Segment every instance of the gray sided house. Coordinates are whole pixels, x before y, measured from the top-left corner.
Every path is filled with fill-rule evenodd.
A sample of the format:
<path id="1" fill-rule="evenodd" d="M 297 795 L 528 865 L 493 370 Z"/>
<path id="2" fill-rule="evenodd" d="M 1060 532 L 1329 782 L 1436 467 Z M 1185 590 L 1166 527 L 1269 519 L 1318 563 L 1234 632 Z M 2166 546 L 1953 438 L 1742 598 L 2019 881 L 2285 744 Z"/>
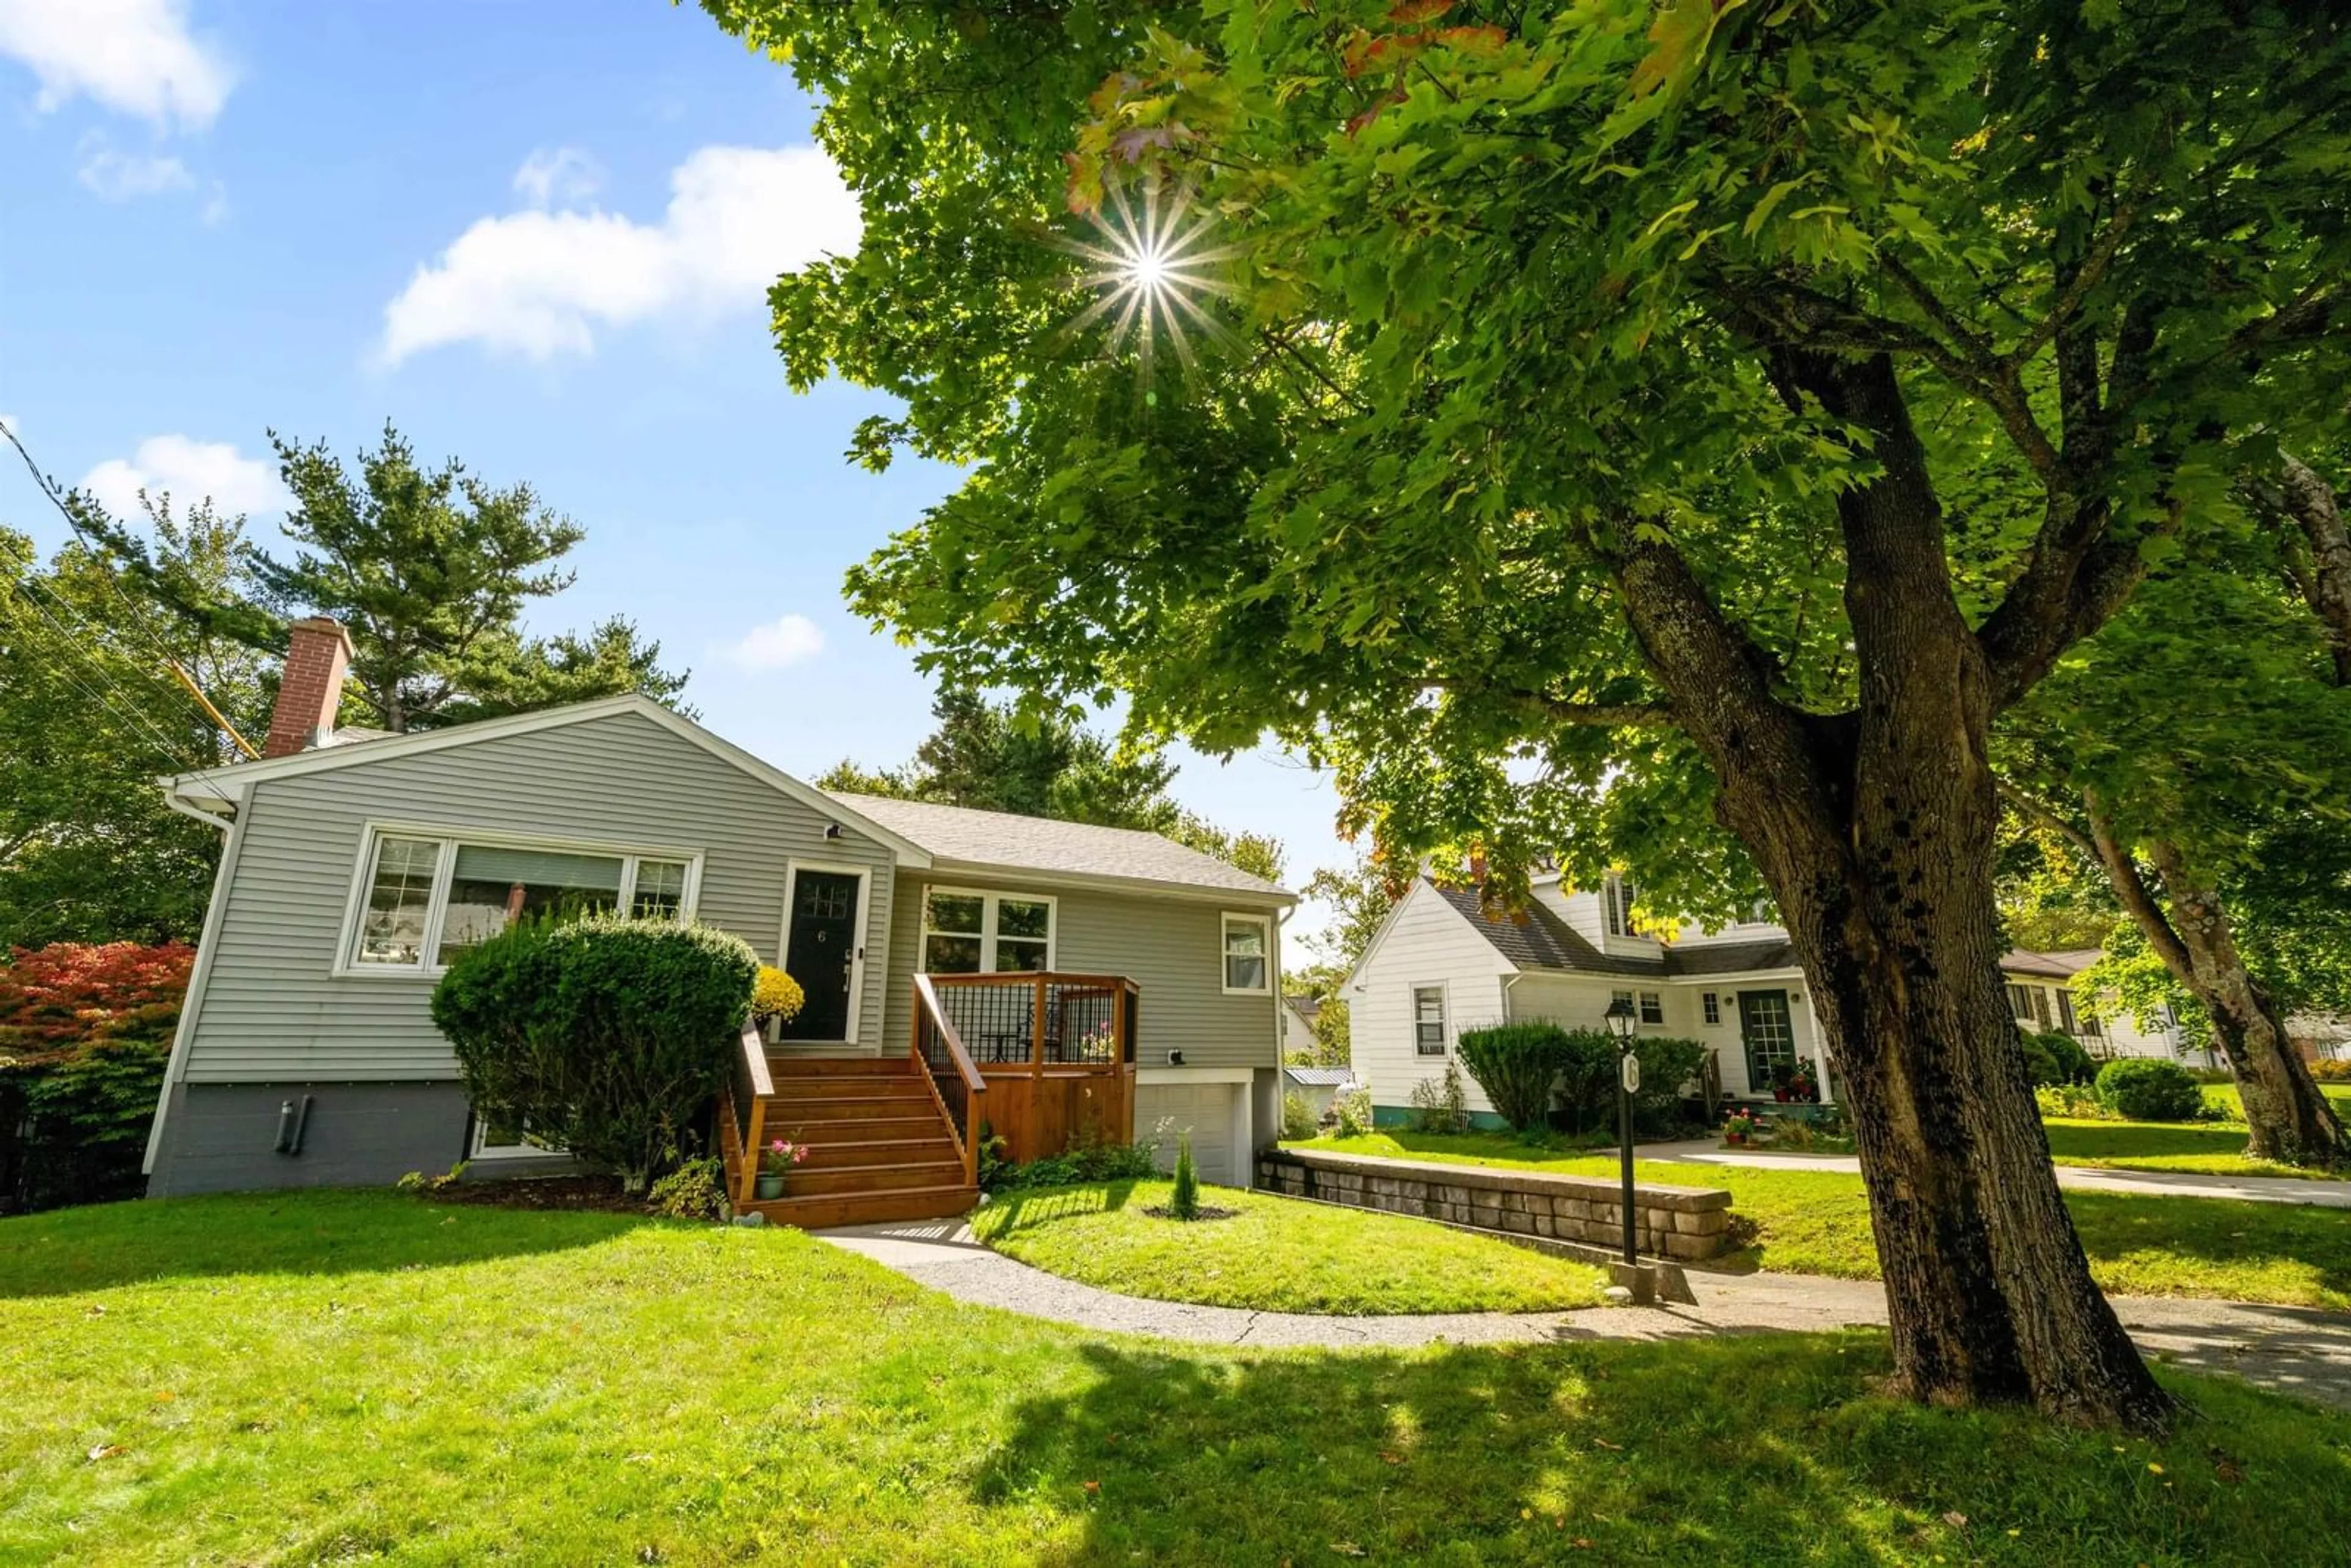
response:
<path id="1" fill-rule="evenodd" d="M 936 1213 L 967 1199 L 978 1129 L 959 1118 L 1070 1073 L 1109 1073 L 1071 1091 L 1114 1110 L 1102 1133 L 1188 1129 L 1205 1176 L 1245 1186 L 1250 1154 L 1278 1135 L 1281 1015 L 1278 938 L 1292 894 L 1155 835 L 818 791 L 648 700 L 627 696 L 449 729 L 352 739 L 310 726 L 305 749 L 164 781 L 170 804 L 225 830 L 224 853 L 148 1153 L 151 1194 L 391 1182 L 408 1170 L 528 1171 L 561 1161 L 469 1105 L 427 1000 L 448 959 L 522 913 L 580 903 L 729 930 L 801 981 L 810 999 L 801 1014 L 764 1041 L 747 1033 L 728 1124 L 731 1181 L 754 1098 L 774 1105 L 769 1126 L 825 1124 L 849 1163 L 927 1194 Z M 816 1171 L 794 1182 L 837 1201 L 823 1219 L 891 1217 L 852 1202 L 872 1180 Z M 1081 1005 L 1108 987 L 1127 998 L 1116 1024 Z M 1015 993 L 1036 1003 L 973 1011 Z"/>

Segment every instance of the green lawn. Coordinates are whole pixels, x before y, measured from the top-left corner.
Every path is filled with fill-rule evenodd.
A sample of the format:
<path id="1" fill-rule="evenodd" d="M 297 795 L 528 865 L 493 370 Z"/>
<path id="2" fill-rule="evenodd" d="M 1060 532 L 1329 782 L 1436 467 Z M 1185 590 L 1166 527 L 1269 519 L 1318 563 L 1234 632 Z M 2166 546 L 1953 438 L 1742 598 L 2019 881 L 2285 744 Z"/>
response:
<path id="1" fill-rule="evenodd" d="M 2124 1293 L 2211 1297 L 2351 1310 L 2351 1215 L 2341 1210 L 2204 1198 L 2142 1197 L 2074 1191 L 2065 1195 L 2095 1275 L 2107 1291 Z M 1734 1214 L 1754 1223 L 1758 1238 L 1743 1256 L 1766 1270 L 1861 1279 L 1876 1277 L 1876 1262 L 1860 1178 L 1842 1173 L 1640 1161 L 1635 1175 L 1642 1181 L 1730 1190 Z M 1546 1155 L 1500 1134 L 1424 1134 L 1400 1132 L 1290 1145 L 1376 1156 L 1436 1159 L 1582 1175 L 1614 1175 L 1614 1155 Z"/>
<path id="2" fill-rule="evenodd" d="M 1408 1218 L 1332 1207 L 1226 1187 L 1203 1187 L 1203 1203 L 1237 1210 L 1233 1218 L 1188 1223 L 1149 1216 L 1144 1209 L 1167 1203 L 1169 1182 L 1120 1180 L 999 1196 L 974 1218 L 974 1231 L 998 1250 L 1048 1271 L 1124 1293 L 1162 1300 L 1280 1312 L 1371 1314 L 1556 1310 L 1598 1304 L 1606 1281 L 1598 1269 Z"/>
<path id="3" fill-rule="evenodd" d="M 117 1563 L 380 1562 L 1187 1564 L 1852 1563 L 2297 1563 L 2351 1537 L 2351 1419 L 2214 1380 L 2160 1374 L 2199 1413 L 2161 1443 L 2058 1430 L 2016 1414 L 1935 1411 L 1875 1398 L 1885 1343 L 1877 1333 L 1342 1354 L 1230 1352 L 1105 1337 L 955 1303 L 799 1234 L 435 1206 L 390 1194 L 319 1194 L 111 1206 L 0 1223 L 0 1561 Z"/>
<path id="4" fill-rule="evenodd" d="M 2228 1176 L 2251 1176 L 2332 1180 L 2344 1173 L 2316 1170 L 2252 1158 L 2244 1154 L 2248 1134 L 2242 1123 L 2164 1124 L 2044 1117 L 2043 1124 L 2055 1164 L 2081 1166 L 2143 1170 Z"/>

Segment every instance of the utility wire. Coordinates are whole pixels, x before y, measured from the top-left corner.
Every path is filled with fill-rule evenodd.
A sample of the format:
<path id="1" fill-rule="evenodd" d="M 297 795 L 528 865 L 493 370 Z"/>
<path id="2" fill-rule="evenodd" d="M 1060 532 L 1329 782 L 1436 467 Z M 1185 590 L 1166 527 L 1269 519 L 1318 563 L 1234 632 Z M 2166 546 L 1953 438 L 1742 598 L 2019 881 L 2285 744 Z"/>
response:
<path id="1" fill-rule="evenodd" d="M 90 686 L 67 662 L 57 665 L 58 673 L 84 695 L 129 726 L 133 737 L 152 747 L 175 773 L 187 770 L 183 755 L 173 747 L 170 736 L 137 707 L 136 699 L 112 681 L 111 675 L 92 650 L 82 645 L 30 590 L 34 586 L 29 580 L 18 585 L 19 596 L 36 610 L 68 647 L 89 660 L 100 679 L 102 689 Z M 119 695 L 131 706 L 127 708 L 113 700 Z"/>
<path id="2" fill-rule="evenodd" d="M 123 591 L 109 561 L 114 552 L 103 540 L 92 538 L 53 480 L 40 467 L 9 423 L 0 420 L 0 433 L 15 449 L 41 492 L 66 521 L 77 538 L 98 557 L 101 578 L 124 611 L 127 628 L 141 635 L 204 713 L 248 758 L 259 753 L 204 693 L 199 683 L 156 632 L 143 620 L 140 610 Z M 172 689 L 159 675 L 143 670 L 167 693 Z"/>

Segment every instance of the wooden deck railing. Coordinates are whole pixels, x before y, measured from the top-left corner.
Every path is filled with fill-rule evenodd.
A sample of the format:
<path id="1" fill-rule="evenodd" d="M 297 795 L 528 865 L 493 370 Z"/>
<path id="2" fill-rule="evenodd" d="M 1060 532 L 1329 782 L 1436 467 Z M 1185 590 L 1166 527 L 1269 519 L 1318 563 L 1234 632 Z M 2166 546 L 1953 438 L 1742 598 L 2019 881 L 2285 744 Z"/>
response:
<path id="1" fill-rule="evenodd" d="M 775 1090 L 767 1054 L 767 1045 L 755 1022 L 747 1022 L 741 1033 L 737 1056 L 733 1067 L 732 1108 L 741 1143 L 742 1156 L 738 1172 L 737 1206 L 748 1205 L 754 1200 L 760 1146 L 764 1135 L 767 1107 Z"/>
<path id="2" fill-rule="evenodd" d="M 1019 1162 L 1058 1154 L 1082 1141 L 1132 1141 L 1139 987 L 1126 977 L 1052 972 L 916 975 L 918 1030 L 926 1006 L 964 1052 L 987 1092 L 986 1118 L 972 1113 L 967 1123 L 976 1167 L 977 1130 L 985 1119 L 990 1134 L 1004 1139 L 1006 1157 Z"/>
<path id="3" fill-rule="evenodd" d="M 977 1129 L 984 1119 L 977 1112 L 986 1103 L 987 1082 L 965 1045 L 959 1030 L 942 1003 L 931 976 L 914 975 L 914 999 L 912 1055 L 947 1119 L 963 1162 L 966 1185 L 977 1184 L 979 1146 Z"/>

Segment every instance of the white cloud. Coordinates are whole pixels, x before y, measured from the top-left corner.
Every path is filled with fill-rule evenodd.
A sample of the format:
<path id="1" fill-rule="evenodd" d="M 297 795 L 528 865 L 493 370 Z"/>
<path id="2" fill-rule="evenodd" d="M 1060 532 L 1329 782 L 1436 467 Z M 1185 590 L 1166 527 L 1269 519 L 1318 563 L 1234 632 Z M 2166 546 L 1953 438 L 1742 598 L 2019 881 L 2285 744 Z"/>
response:
<path id="1" fill-rule="evenodd" d="M 535 208 L 545 208 L 553 204 L 571 204 L 590 199 L 601 186 L 602 171 L 590 156 L 578 148 L 566 148 L 535 150 L 514 176 L 513 188 Z"/>
<path id="2" fill-rule="evenodd" d="M 386 309 L 381 358 L 391 365 L 423 350 L 468 341 L 536 360 L 593 350 L 595 329 L 624 326 L 663 316 L 702 316 L 758 306 L 776 276 L 830 254 L 853 252 L 860 234 L 859 208 L 827 156 L 814 148 L 759 149 L 713 146 L 697 151 L 671 174 L 671 202 L 658 225 L 598 210 L 531 210 L 477 220 L 431 265 L 422 267 Z M 538 187 L 527 162 L 516 182 L 528 194 Z M 550 176 L 549 195 L 560 193 Z"/>
<path id="3" fill-rule="evenodd" d="M 13 57 L 32 70 L 40 84 L 35 106 L 46 113 L 77 96 L 87 96 L 108 109 L 149 120 L 160 128 L 202 129 L 218 114 L 235 83 L 235 72 L 219 49 L 193 37 L 188 26 L 186 0 L 0 0 L 0 55 Z"/>
<path id="4" fill-rule="evenodd" d="M 138 514 L 140 490 L 170 494 L 183 509 L 208 497 L 224 514 L 283 511 L 290 498 L 273 466 L 266 460 L 245 458 L 228 443 L 202 443 L 174 433 L 143 440 L 131 458 L 104 461 L 84 476 L 79 485 L 119 517 Z"/>
<path id="5" fill-rule="evenodd" d="M 813 657 L 822 651 L 824 641 L 820 629 L 805 616 L 789 612 L 772 622 L 755 627 L 725 651 L 726 657 L 741 669 L 754 673 L 778 670 Z"/>
<path id="6" fill-rule="evenodd" d="M 117 202 L 192 189 L 195 181 L 184 163 L 175 156 L 127 154 L 99 144 L 87 150 L 78 172 L 79 183 L 105 201 Z"/>

